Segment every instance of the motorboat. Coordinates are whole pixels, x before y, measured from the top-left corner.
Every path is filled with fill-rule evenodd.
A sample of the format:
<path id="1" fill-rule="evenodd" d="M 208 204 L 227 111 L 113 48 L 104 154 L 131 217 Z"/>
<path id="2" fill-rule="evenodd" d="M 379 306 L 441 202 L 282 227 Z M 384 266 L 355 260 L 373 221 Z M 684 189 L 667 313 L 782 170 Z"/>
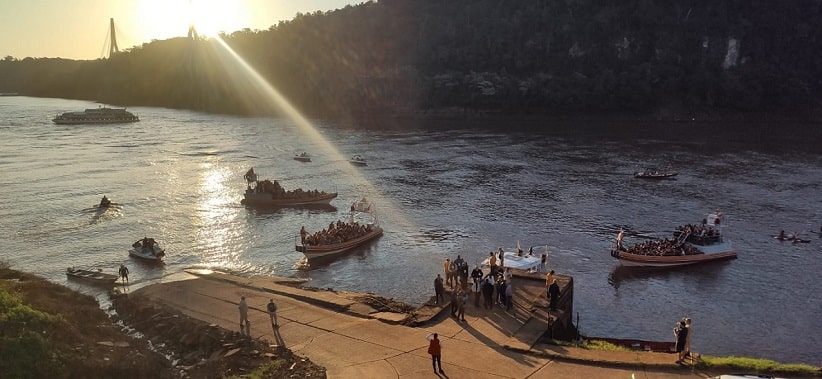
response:
<path id="1" fill-rule="evenodd" d="M 367 162 L 366 161 L 360 154 L 352 156 L 352 158 L 348 161 L 352 164 L 360 166 L 367 166 Z"/>
<path id="2" fill-rule="evenodd" d="M 678 175 L 676 171 L 670 171 L 654 169 L 646 169 L 643 171 L 638 171 L 634 173 L 634 178 L 649 179 L 665 179 L 672 178 Z"/>
<path id="3" fill-rule="evenodd" d="M 245 175 L 247 186 L 242 203 L 247 205 L 276 207 L 299 206 L 318 206 L 327 205 L 337 196 L 337 192 L 328 192 L 316 190 L 304 190 L 300 188 L 293 190 L 286 190 L 281 186 L 277 180 L 272 181 L 267 179 L 259 181 L 252 168 Z"/>
<path id="4" fill-rule="evenodd" d="M 542 257 L 534 254 L 532 248 L 527 252 L 523 252 L 518 242 L 517 248 L 513 251 L 503 251 L 503 267 L 526 271 L 531 271 L 536 270 L 545 263 Z M 480 263 L 484 267 L 490 267 L 490 253 L 488 257 Z M 497 257 L 497 264 L 499 264 L 499 251 L 493 252 L 495 257 Z"/>
<path id="5" fill-rule="evenodd" d="M 89 124 L 103 124 L 126 123 L 131 123 L 139 121 L 139 117 L 128 111 L 124 108 L 110 108 L 102 107 L 86 109 L 81 112 L 66 112 L 57 116 L 52 120 L 55 124 L 64 125 Z"/>
<path id="6" fill-rule="evenodd" d="M 641 242 L 629 247 L 623 245 L 623 231 L 618 234 L 616 241 L 616 246 L 611 251 L 611 256 L 617 259 L 624 266 L 653 267 L 675 267 L 724 260 L 737 259 L 737 254 L 730 240 L 725 237 L 723 230 L 725 224 L 723 215 L 718 211 L 714 214 L 710 214 L 699 224 L 678 226 L 673 233 L 673 238 Z"/>
<path id="7" fill-rule="evenodd" d="M 143 239 L 139 240 L 132 244 L 132 248 L 128 250 L 130 256 L 152 261 L 161 261 L 165 255 L 165 252 L 153 238 L 144 237 Z"/>
<path id="8" fill-rule="evenodd" d="M 311 162 L 311 156 L 306 152 L 304 152 L 300 154 L 294 156 L 293 159 L 302 162 Z"/>
<path id="9" fill-rule="evenodd" d="M 74 279 L 83 281 L 91 284 L 104 285 L 113 285 L 120 276 L 114 274 L 104 273 L 101 269 L 95 270 L 81 269 L 73 267 L 69 267 L 66 271 L 66 274 L 69 279 Z"/>
<path id="10" fill-rule="evenodd" d="M 301 230 L 299 242 L 295 244 L 295 250 L 301 252 L 309 259 L 322 257 L 342 253 L 356 248 L 383 235 L 383 230 L 378 221 L 373 205 L 365 197 L 352 203 L 351 209 L 347 220 L 341 220 L 330 224 L 329 228 L 309 235 L 305 229 Z"/>

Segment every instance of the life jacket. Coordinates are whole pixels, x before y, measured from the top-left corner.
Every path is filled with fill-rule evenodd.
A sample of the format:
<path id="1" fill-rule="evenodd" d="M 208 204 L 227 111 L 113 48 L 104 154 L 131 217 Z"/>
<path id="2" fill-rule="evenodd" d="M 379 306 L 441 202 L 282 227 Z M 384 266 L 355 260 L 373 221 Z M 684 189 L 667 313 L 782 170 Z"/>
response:
<path id="1" fill-rule="evenodd" d="M 428 350 L 428 354 L 437 356 L 441 355 L 441 350 L 440 343 L 439 339 L 432 339 L 430 342 Z"/>

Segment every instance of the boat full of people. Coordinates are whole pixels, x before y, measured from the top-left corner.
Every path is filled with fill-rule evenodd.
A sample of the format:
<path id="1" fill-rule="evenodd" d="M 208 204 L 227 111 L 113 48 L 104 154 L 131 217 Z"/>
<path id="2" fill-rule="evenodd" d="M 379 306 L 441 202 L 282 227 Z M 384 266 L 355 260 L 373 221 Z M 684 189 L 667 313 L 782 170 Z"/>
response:
<path id="1" fill-rule="evenodd" d="M 615 247 L 611 252 L 611 256 L 617 259 L 624 266 L 653 267 L 675 267 L 715 261 L 737 259 L 737 254 L 733 247 L 732 242 L 723 236 L 724 216 L 718 211 L 703 219 L 702 223 L 682 225 L 677 227 L 670 238 L 642 242 L 629 246 L 623 245 L 623 231 L 618 234 Z"/>
<path id="2" fill-rule="evenodd" d="M 132 244 L 132 248 L 128 251 L 130 256 L 152 261 L 161 261 L 165 255 L 165 251 L 159 245 L 154 238 L 143 237 L 145 238 L 139 240 Z"/>
<path id="3" fill-rule="evenodd" d="M 128 111 L 124 108 L 110 108 L 101 106 L 97 108 L 90 108 L 80 112 L 66 112 L 56 116 L 52 121 L 56 124 L 61 125 L 94 124 L 104 124 L 127 123 L 131 123 L 140 121 L 139 117 Z"/>
<path id="4" fill-rule="evenodd" d="M 303 152 L 300 154 L 298 154 L 293 157 L 293 159 L 302 162 L 311 162 L 311 156 L 307 152 Z"/>
<path id="5" fill-rule="evenodd" d="M 348 219 L 333 222 L 325 229 L 310 234 L 304 227 L 300 230 L 300 240 L 295 246 L 295 250 L 301 252 L 309 259 L 333 255 L 349 251 L 377 238 L 383 234 L 383 230 L 378 221 L 373 205 L 365 198 L 352 203 Z"/>
<path id="6" fill-rule="evenodd" d="M 337 196 L 337 192 L 328 192 L 315 190 L 304 190 L 300 188 L 293 190 L 285 190 L 277 180 L 272 181 L 267 179 L 259 181 L 252 167 L 245 175 L 247 186 L 242 203 L 247 205 L 276 207 L 299 206 L 328 205 Z"/>

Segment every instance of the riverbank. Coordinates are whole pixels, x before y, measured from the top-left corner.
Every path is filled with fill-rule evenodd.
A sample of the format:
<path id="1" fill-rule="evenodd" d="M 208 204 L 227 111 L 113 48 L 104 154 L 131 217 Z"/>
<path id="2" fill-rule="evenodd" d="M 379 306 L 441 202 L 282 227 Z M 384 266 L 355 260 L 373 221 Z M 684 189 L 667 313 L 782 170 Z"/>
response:
<path id="1" fill-rule="evenodd" d="M 186 316 L 177 310 L 122 293 L 113 295 L 114 312 L 110 315 L 101 309 L 96 299 L 39 277 L 2 266 L 0 272 L 0 371 L 3 377 L 13 378 L 220 378 L 245 374 L 262 368 L 265 373 L 261 378 L 279 378 L 297 375 L 302 378 L 325 378 L 325 370 L 303 357 L 296 356 L 287 349 L 272 345 L 265 341 L 249 339 L 237 333 Z"/>
<path id="2" fill-rule="evenodd" d="M 3 268 L 0 272 L 0 283 L 39 307 L 47 307 L 42 300 L 50 300 L 52 311 L 67 320 L 67 330 L 101 329 L 96 333 L 83 333 L 91 338 L 88 344 L 97 346 L 80 361 L 87 365 L 83 372 L 93 372 L 96 377 L 224 377 L 268 370 L 260 377 L 395 377 L 430 377 L 424 335 L 430 332 L 438 332 L 445 343 L 444 368 L 450 377 L 524 377 L 532 375 L 550 375 L 554 377 L 607 377 L 628 375 L 640 371 L 648 378 L 705 377 L 742 369 L 730 367 L 681 366 L 674 364 L 672 354 L 637 351 L 603 351 L 568 345 L 559 345 L 543 338 L 529 348 L 522 348 L 520 331 L 538 309 L 544 307 L 540 286 L 515 277 L 520 296 L 515 296 L 514 309 L 506 311 L 498 307 L 488 310 L 468 304 L 465 322 L 448 317 L 447 307 L 428 303 L 418 309 L 377 295 L 303 287 L 299 281 L 270 277 L 248 278 L 206 271 L 193 271 L 171 275 L 166 281 L 133 290 L 127 287 L 113 298 L 117 324 L 126 324 L 126 328 L 114 327 L 92 298 L 77 302 L 83 295 L 31 275 Z M 248 337 L 237 331 L 237 302 L 240 296 L 247 296 L 251 326 Z M 277 302 L 280 328 L 270 328 L 265 304 L 271 297 Z M 39 293 L 23 287 L 43 288 Z M 73 292 L 72 297 L 54 295 Z M 408 327 L 410 317 L 416 327 Z M 788 377 L 804 377 L 800 375 L 781 375 Z"/>

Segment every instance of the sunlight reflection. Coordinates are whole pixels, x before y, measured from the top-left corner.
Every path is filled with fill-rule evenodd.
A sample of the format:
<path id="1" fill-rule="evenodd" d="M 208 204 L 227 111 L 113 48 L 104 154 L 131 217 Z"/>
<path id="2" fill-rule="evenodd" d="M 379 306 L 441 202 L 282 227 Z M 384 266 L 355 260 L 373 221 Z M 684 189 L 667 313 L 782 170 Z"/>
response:
<path id="1" fill-rule="evenodd" d="M 244 83 L 252 88 L 245 88 L 240 92 L 256 99 L 261 95 L 273 105 L 283 112 L 285 116 L 293 121 L 301 132 L 318 143 L 325 153 L 334 159 L 343 162 L 347 161 L 348 157 L 343 156 L 314 126 L 253 68 L 241 57 L 220 37 L 213 38 L 231 59 L 226 59 L 223 54 L 218 54 L 221 58 L 224 65 L 230 68 L 239 68 L 235 70 L 226 70 L 234 76 L 234 84 Z M 400 207 L 381 193 L 373 184 L 369 182 L 355 166 L 346 164 L 344 168 L 347 177 L 352 178 L 362 192 L 343 197 L 354 200 L 366 196 L 375 200 L 381 215 L 388 215 L 399 218 L 399 220 L 392 220 L 405 227 L 414 227 L 413 223 L 405 216 Z"/>
<path id="2" fill-rule="evenodd" d="M 201 205 L 199 206 L 198 219 L 194 222 L 198 227 L 198 234 L 197 238 L 198 250 L 204 252 L 201 261 L 208 267 L 216 267 L 235 268 L 238 264 L 238 249 L 234 248 L 242 239 L 241 227 L 235 222 L 237 210 L 231 206 L 234 202 L 231 189 L 225 184 L 232 179 L 232 173 L 226 168 L 220 168 L 212 163 L 205 163 L 202 171 L 205 177 L 200 182 Z"/>

